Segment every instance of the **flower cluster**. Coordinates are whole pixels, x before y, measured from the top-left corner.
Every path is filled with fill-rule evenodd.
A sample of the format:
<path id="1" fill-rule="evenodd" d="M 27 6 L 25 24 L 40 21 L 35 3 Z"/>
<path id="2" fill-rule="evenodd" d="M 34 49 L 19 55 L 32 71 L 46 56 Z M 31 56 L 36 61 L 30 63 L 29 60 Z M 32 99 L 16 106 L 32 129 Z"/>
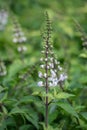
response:
<path id="1" fill-rule="evenodd" d="M 23 52 L 27 50 L 26 46 L 24 44 L 26 41 L 27 40 L 19 24 L 15 18 L 13 21 L 14 22 L 13 35 L 13 43 L 17 43 L 18 45 L 18 49 L 17 47 L 18 52 Z"/>
<path id="2" fill-rule="evenodd" d="M 81 39 L 83 43 L 84 44 L 82 44 L 85 49 L 87 49 L 87 36 L 85 35 L 84 34 L 81 38 Z"/>
<path id="3" fill-rule="evenodd" d="M 4 30 L 5 27 L 8 21 L 8 13 L 5 9 L 1 9 L 0 12 L 0 31 Z"/>
<path id="4" fill-rule="evenodd" d="M 41 87 L 41 86 L 45 86 L 46 84 L 44 79 L 48 78 L 48 85 L 49 87 L 53 87 L 57 86 L 60 82 L 63 83 L 67 78 L 67 77 L 66 73 L 63 72 L 63 68 L 61 67 L 59 62 L 56 61 L 58 60 L 53 59 L 53 62 L 51 57 L 50 59 L 49 57 L 47 67 L 48 71 L 48 75 L 45 71 L 45 68 L 46 66 L 44 62 L 43 62 L 44 63 L 40 65 L 41 71 L 38 72 L 38 75 L 41 80 L 41 81 L 38 82 L 38 86 Z M 43 59 L 43 61 L 47 60 L 45 59 Z M 42 61 L 42 57 L 41 60 Z M 55 64 L 54 62 L 55 60 Z"/>
<path id="5" fill-rule="evenodd" d="M 41 59 L 40 60 L 42 64 L 40 65 L 40 69 L 41 69 L 38 73 L 39 78 L 42 79 L 38 82 L 38 86 L 41 87 L 43 86 L 48 87 L 53 87 L 57 86 L 60 82 L 64 82 L 67 78 L 67 75 L 63 72 L 63 68 L 60 66 L 60 62 L 56 60 L 56 59 L 53 52 L 53 47 L 51 43 L 51 31 L 52 33 L 51 23 L 49 19 L 47 12 L 46 14 L 46 25 L 45 34 L 43 36 L 44 41 L 45 45 L 43 46 L 43 50 L 41 51 L 43 55 Z"/>
<path id="6" fill-rule="evenodd" d="M 7 73 L 6 68 L 3 61 L 0 61 L 0 76 L 5 76 Z"/>

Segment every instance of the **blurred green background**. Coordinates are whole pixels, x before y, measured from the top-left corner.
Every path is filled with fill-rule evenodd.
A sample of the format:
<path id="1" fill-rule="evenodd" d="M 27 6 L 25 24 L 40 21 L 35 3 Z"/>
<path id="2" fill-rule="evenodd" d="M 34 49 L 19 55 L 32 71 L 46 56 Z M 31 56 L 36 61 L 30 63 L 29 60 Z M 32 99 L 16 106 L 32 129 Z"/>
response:
<path id="1" fill-rule="evenodd" d="M 9 13 L 9 17 L 8 22 L 5 29 L 4 30 L 0 32 L 0 57 L 7 63 L 6 61 L 11 61 L 15 59 L 19 58 L 19 56 L 16 50 L 16 45 L 12 42 L 13 36 L 12 32 L 13 26 L 12 15 L 14 15 L 17 19 L 24 33 L 27 38 L 27 40 L 26 45 L 28 49 L 25 53 L 25 59 L 32 63 L 34 63 L 39 60 L 41 52 L 42 42 L 41 36 L 41 32 L 44 22 L 44 15 L 45 11 L 48 11 L 48 13 L 52 22 L 53 34 L 53 42 L 54 50 L 59 60 L 66 65 L 65 69 L 66 67 L 69 74 L 70 80 L 72 75 L 75 80 L 78 80 L 75 82 L 83 82 L 85 85 L 86 79 L 87 77 L 81 78 L 85 75 L 86 71 L 86 66 L 84 67 L 86 61 L 85 59 L 80 57 L 80 54 L 84 52 L 82 44 L 80 37 L 80 33 L 77 30 L 76 26 L 73 19 L 77 20 L 85 31 L 86 33 L 87 28 L 86 24 L 87 18 L 87 1 L 85 0 L 84 1 L 80 0 L 72 0 L 74 1 L 68 0 L 61 0 L 63 1 L 55 0 L 7 0 L 9 1 L 4 0 L 0 0 L 0 7 L 3 8 L 7 9 Z M 83 76 L 82 75 L 81 77 L 82 73 L 84 73 Z M 77 77 L 75 79 L 74 75 L 75 76 Z M 81 79 L 81 80 L 78 79 L 82 78 Z"/>
<path id="2" fill-rule="evenodd" d="M 86 33 L 87 29 L 87 0 L 34 0 L 0 0 L 0 9 L 3 8 L 7 10 L 9 15 L 7 24 L 3 31 L 0 31 L 0 60 L 3 60 L 7 69 L 7 74 L 6 76 L 1 78 L 0 81 L 3 86 L 10 87 L 15 84 L 18 80 L 16 76 L 16 72 L 18 72 L 22 69 L 27 68 L 32 65 L 36 64 L 39 60 L 41 55 L 42 45 L 43 44 L 41 36 L 41 31 L 44 24 L 45 19 L 44 16 L 45 11 L 47 11 L 49 15 L 52 22 L 52 26 L 53 30 L 52 34 L 53 40 L 54 51 L 58 59 L 64 67 L 67 73 L 68 77 L 68 83 L 69 91 L 75 93 L 77 98 L 75 100 L 76 103 L 85 106 L 85 110 L 87 110 L 87 57 L 84 56 L 87 51 L 83 49 L 81 38 L 80 39 L 81 34 L 77 30 L 74 20 L 78 21 Z M 24 60 L 25 64 L 21 63 L 20 59 L 20 55 L 17 51 L 17 45 L 13 43 L 13 21 L 12 16 L 15 16 L 19 23 L 27 39 L 27 41 L 25 44 L 26 48 L 27 46 L 27 50 L 28 51 L 24 52 Z M 22 73 L 26 71 L 26 69 L 22 71 Z M 36 82 L 37 76 L 35 79 L 34 75 L 34 79 Z M 11 78 L 16 77 L 13 79 Z"/>

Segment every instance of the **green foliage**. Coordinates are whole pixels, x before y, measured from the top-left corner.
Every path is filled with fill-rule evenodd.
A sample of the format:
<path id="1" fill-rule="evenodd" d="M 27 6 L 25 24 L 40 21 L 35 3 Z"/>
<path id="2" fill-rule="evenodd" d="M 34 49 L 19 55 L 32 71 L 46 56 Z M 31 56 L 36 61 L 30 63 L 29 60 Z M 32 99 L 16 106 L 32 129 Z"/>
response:
<path id="1" fill-rule="evenodd" d="M 9 13 L 9 17 L 8 22 L 5 27 L 4 30 L 0 31 L 0 61 L 3 61 L 6 67 L 7 74 L 3 76 L 0 75 L 0 130 L 74 130 L 74 129 L 79 130 L 87 130 L 87 49 L 83 50 L 83 44 L 81 41 L 82 34 L 77 30 L 74 23 L 73 18 L 80 23 L 81 27 L 83 28 L 86 33 L 87 29 L 87 20 L 86 16 L 87 12 L 87 4 L 86 0 L 82 1 L 83 0 L 72 0 L 74 1 L 66 0 L 61 0 L 63 1 L 55 0 L 7 0 L 9 1 L 4 0 L 0 0 L 0 9 L 5 8 Z M 45 11 L 47 11 L 52 21 L 53 35 L 53 42 L 54 50 L 62 67 L 64 64 L 64 67 L 68 76 L 68 80 L 65 84 L 62 89 L 58 86 L 50 89 L 48 94 L 45 93 L 45 89 L 36 85 L 39 79 L 38 77 L 40 53 L 41 49 L 41 43 L 40 32 L 42 25 L 43 27 L 44 20 L 43 16 Z M 21 54 L 17 50 L 17 44 L 13 43 L 12 38 L 13 40 L 13 27 L 12 14 L 16 17 L 18 21 L 21 26 L 24 33 L 27 38 L 27 42 L 23 44 L 27 47 L 27 51 Z M 45 99 L 47 95 L 49 98 L 49 122 L 48 129 L 46 129 L 44 122 L 45 116 Z"/>
<path id="2" fill-rule="evenodd" d="M 68 103 L 67 102 L 61 103 L 63 102 L 58 102 L 58 106 L 62 108 L 66 111 L 72 115 L 77 117 L 78 119 L 78 116 L 76 112 L 72 106 Z"/>

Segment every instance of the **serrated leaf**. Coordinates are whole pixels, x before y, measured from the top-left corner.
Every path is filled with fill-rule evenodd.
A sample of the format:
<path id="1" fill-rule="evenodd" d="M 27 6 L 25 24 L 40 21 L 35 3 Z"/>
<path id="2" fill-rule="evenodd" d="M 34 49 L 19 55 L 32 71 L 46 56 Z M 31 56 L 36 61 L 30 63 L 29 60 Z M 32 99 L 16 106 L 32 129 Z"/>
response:
<path id="1" fill-rule="evenodd" d="M 6 114 L 8 113 L 8 109 L 7 111 L 6 107 L 2 106 L 2 109 L 5 115 Z"/>
<path id="2" fill-rule="evenodd" d="M 21 99 L 20 99 L 16 105 L 23 103 L 25 103 L 25 104 L 30 102 L 39 101 L 39 98 L 38 97 L 30 96 L 25 96 Z"/>
<path id="3" fill-rule="evenodd" d="M 73 107 L 67 102 L 58 102 L 57 105 L 63 109 L 68 113 L 78 118 L 79 118 L 78 115 Z"/>
<path id="4" fill-rule="evenodd" d="M 75 95 L 64 92 L 60 92 L 62 93 L 57 94 L 55 98 L 60 99 L 65 99 L 70 97 L 75 96 Z"/>
<path id="5" fill-rule="evenodd" d="M 81 112 L 81 116 L 86 120 L 87 120 L 87 112 Z"/>
<path id="6" fill-rule="evenodd" d="M 36 113 L 28 114 L 25 113 L 24 115 L 28 121 L 29 121 L 38 129 L 39 128 L 38 124 L 38 120 L 35 114 Z"/>
<path id="7" fill-rule="evenodd" d="M 44 91 L 42 94 L 42 97 L 46 97 L 47 96 L 49 98 L 54 99 L 53 95 L 51 93 L 47 93 L 47 95 Z"/>
<path id="8" fill-rule="evenodd" d="M 6 92 L 4 93 L 0 93 L 0 102 L 2 102 L 7 99 L 7 97 L 8 93 Z"/>
<path id="9" fill-rule="evenodd" d="M 50 126 L 48 123 L 48 128 L 46 128 L 45 124 L 41 122 L 40 124 L 43 126 L 43 130 L 62 130 L 62 128 L 58 128 L 57 126 L 57 128 L 53 128 L 53 126 Z"/>
<path id="10" fill-rule="evenodd" d="M 24 125 L 20 127 L 19 130 L 27 130 L 32 129 L 32 125 Z"/>
<path id="11" fill-rule="evenodd" d="M 3 90 L 7 89 L 1 86 L 0 87 L 0 94 Z"/>
<path id="12" fill-rule="evenodd" d="M 13 108 L 9 114 L 10 115 L 15 114 L 19 114 L 17 113 L 21 114 L 25 114 L 25 111 L 24 110 L 17 107 L 15 108 Z"/>

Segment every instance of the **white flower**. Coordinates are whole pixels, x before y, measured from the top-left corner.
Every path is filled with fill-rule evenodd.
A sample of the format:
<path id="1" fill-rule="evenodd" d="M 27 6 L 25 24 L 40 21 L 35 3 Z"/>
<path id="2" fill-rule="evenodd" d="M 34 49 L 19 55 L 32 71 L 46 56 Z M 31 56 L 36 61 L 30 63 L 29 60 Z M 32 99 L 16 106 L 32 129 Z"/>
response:
<path id="1" fill-rule="evenodd" d="M 14 20 L 14 26 L 13 31 L 14 35 L 13 33 L 14 38 L 13 41 L 15 43 L 22 43 L 26 42 L 27 39 L 26 38 L 24 35 L 24 33 L 22 31 L 20 25 L 16 22 L 18 21 L 15 22 Z M 25 49 L 24 48 L 24 50 L 25 50 Z"/>
<path id="2" fill-rule="evenodd" d="M 23 46 L 19 46 L 18 49 L 19 52 L 24 51 L 28 50 L 27 49 L 27 47 Z"/>
<path id="3" fill-rule="evenodd" d="M 2 31 L 7 23 L 8 21 L 8 12 L 5 11 L 7 10 L 1 9 L 0 14 L 0 30 Z"/>
<path id="4" fill-rule="evenodd" d="M 22 50 L 22 48 L 20 47 L 18 47 L 18 51 L 21 52 Z"/>
<path id="5" fill-rule="evenodd" d="M 51 66 L 47 65 L 47 69 L 50 69 L 50 67 Z"/>
<path id="6" fill-rule="evenodd" d="M 53 87 L 57 86 L 58 82 L 58 79 L 56 75 L 55 70 L 51 70 L 53 69 L 49 70 L 51 71 L 51 75 L 48 79 L 50 88 L 52 86 Z"/>
<path id="7" fill-rule="evenodd" d="M 43 76 L 42 72 L 38 72 L 38 75 L 41 79 Z"/>
<path id="8" fill-rule="evenodd" d="M 19 35 L 19 33 L 17 32 L 13 35 L 16 37 L 20 36 Z"/>
<path id="9" fill-rule="evenodd" d="M 21 37 L 22 41 L 25 42 L 27 40 L 26 37 L 22 36 L 24 37 Z"/>
<path id="10" fill-rule="evenodd" d="M 63 81 L 67 79 L 67 75 L 63 74 L 60 74 L 60 76 L 59 81 Z"/>
<path id="11" fill-rule="evenodd" d="M 53 87 L 53 83 L 51 82 L 49 82 L 49 87 Z"/>
<path id="12" fill-rule="evenodd" d="M 50 70 L 52 77 L 54 77 L 56 76 L 56 74 L 52 69 Z"/>
<path id="13" fill-rule="evenodd" d="M 57 86 L 58 82 L 57 78 L 52 79 L 54 78 L 49 78 L 51 79 L 49 83 L 49 87 L 53 87 Z"/>
<path id="14" fill-rule="evenodd" d="M 51 77 L 49 77 L 48 80 L 51 81 L 54 79 Z"/>
<path id="15" fill-rule="evenodd" d="M 39 66 L 43 69 L 45 66 L 44 65 L 41 65 Z"/>
<path id="16" fill-rule="evenodd" d="M 57 72 L 56 68 L 55 70 L 54 70 L 56 74 Z"/>
<path id="17" fill-rule="evenodd" d="M 5 76 L 7 73 L 8 72 L 4 70 L 4 72 L 0 72 L 0 76 Z"/>
<path id="18" fill-rule="evenodd" d="M 49 63 L 50 68 L 54 68 L 54 64 L 53 63 Z"/>
<path id="19" fill-rule="evenodd" d="M 38 84 L 39 87 L 42 87 L 43 86 L 43 82 L 41 81 L 39 81 Z"/>
<path id="20" fill-rule="evenodd" d="M 55 64 L 58 64 L 57 60 L 55 60 Z"/>
<path id="21" fill-rule="evenodd" d="M 27 49 L 27 47 L 25 46 L 23 46 L 23 50 L 26 51 Z"/>
<path id="22" fill-rule="evenodd" d="M 13 42 L 16 43 L 18 42 L 18 39 L 17 38 L 13 38 Z"/>
<path id="23" fill-rule="evenodd" d="M 59 60 L 57 63 L 58 64 L 60 64 Z"/>
<path id="24" fill-rule="evenodd" d="M 58 68 L 61 72 L 62 68 L 62 67 L 58 65 Z"/>
<path id="25" fill-rule="evenodd" d="M 51 48 L 54 48 L 52 47 L 54 46 L 50 45 Z"/>
<path id="26" fill-rule="evenodd" d="M 41 53 L 45 53 L 45 51 L 41 51 Z"/>
<path id="27" fill-rule="evenodd" d="M 21 37 L 18 39 L 19 43 L 22 43 L 26 41 L 26 37 Z"/>
<path id="28" fill-rule="evenodd" d="M 47 57 L 46 59 L 45 57 L 45 61 L 48 61 Z"/>
<path id="29" fill-rule="evenodd" d="M 53 54 L 52 50 L 50 53 Z"/>
<path id="30" fill-rule="evenodd" d="M 50 52 L 46 51 L 47 54 Z"/>
<path id="31" fill-rule="evenodd" d="M 47 75 L 48 74 L 44 73 L 44 78 L 47 78 Z"/>
<path id="32" fill-rule="evenodd" d="M 47 48 L 49 46 L 45 45 L 44 44 L 44 48 Z"/>
<path id="33" fill-rule="evenodd" d="M 59 83 L 55 80 L 54 79 L 53 84 L 54 87 L 58 85 L 56 84 Z"/>
<path id="34" fill-rule="evenodd" d="M 43 61 L 43 58 L 40 58 L 40 61 Z"/>
<path id="35" fill-rule="evenodd" d="M 23 51 L 26 51 L 28 49 L 26 48 L 28 47 L 24 46 L 22 47 Z"/>
<path id="36" fill-rule="evenodd" d="M 19 35 L 22 36 L 24 36 L 24 34 L 20 29 L 20 31 Z"/>
<path id="37" fill-rule="evenodd" d="M 53 58 L 50 58 L 50 61 L 53 61 Z"/>

